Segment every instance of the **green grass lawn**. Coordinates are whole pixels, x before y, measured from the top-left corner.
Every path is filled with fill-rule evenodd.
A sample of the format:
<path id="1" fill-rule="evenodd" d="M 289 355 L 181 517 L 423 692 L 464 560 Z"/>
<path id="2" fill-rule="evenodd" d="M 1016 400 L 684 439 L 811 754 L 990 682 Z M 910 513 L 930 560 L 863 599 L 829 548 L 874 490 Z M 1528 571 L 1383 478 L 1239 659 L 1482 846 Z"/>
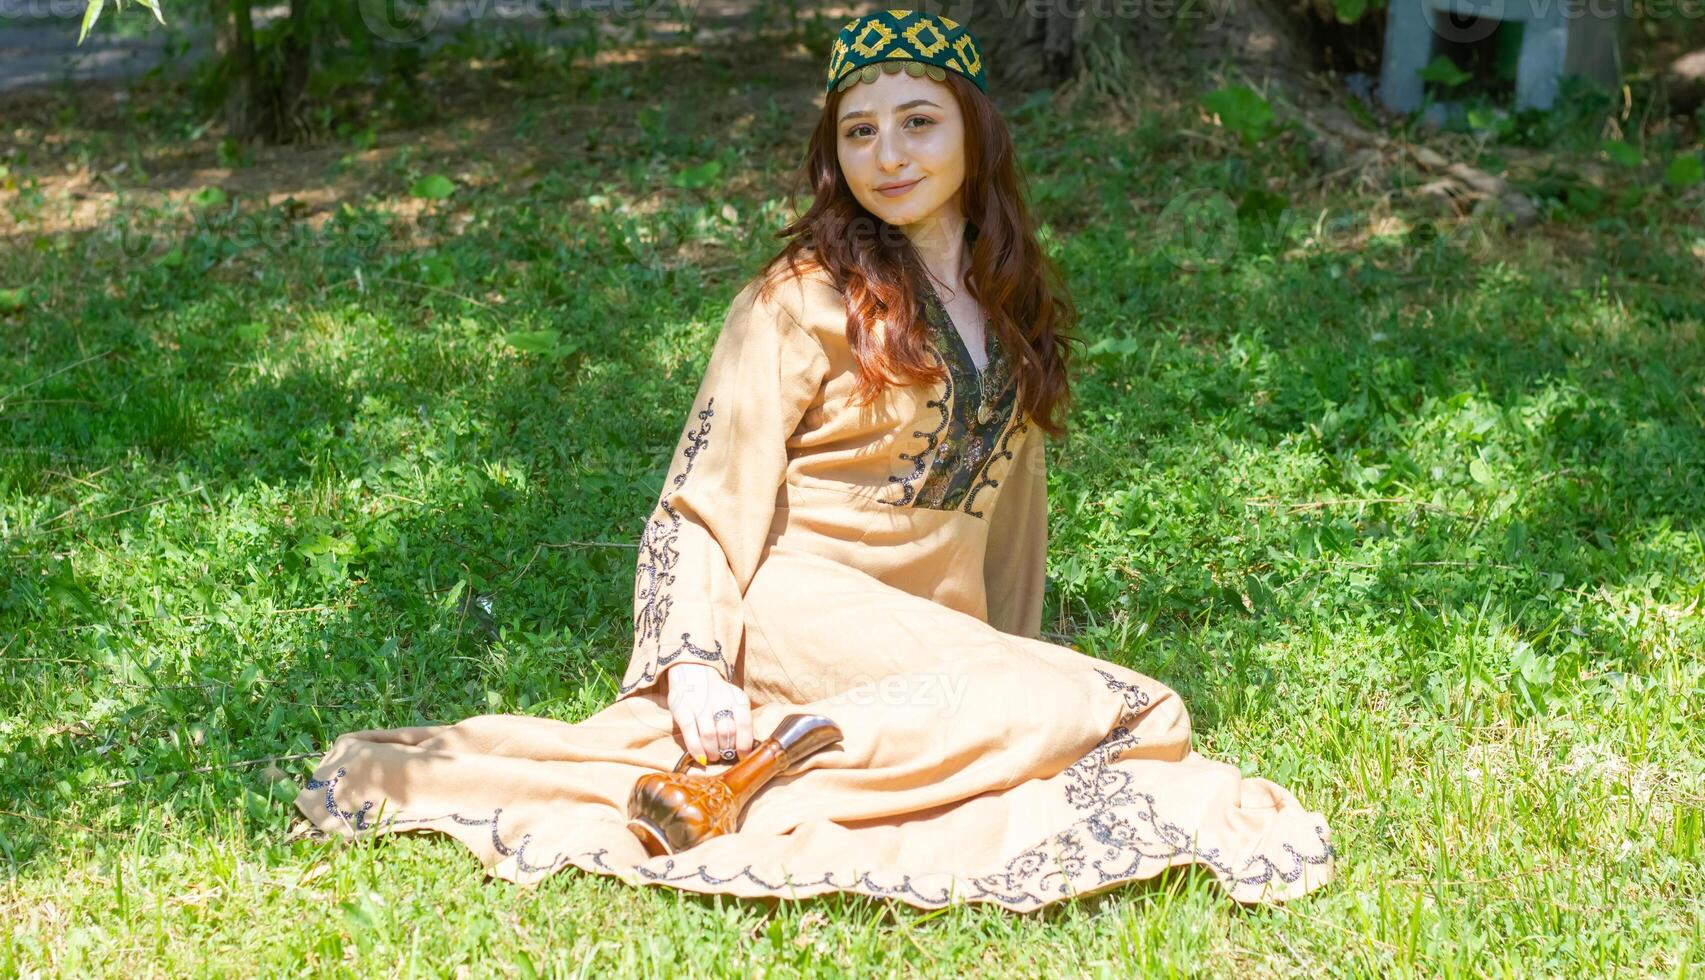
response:
<path id="1" fill-rule="evenodd" d="M 1144 104 L 1135 125 L 1035 101 L 1011 114 L 1039 216 L 1083 312 L 1072 435 L 1052 448 L 1048 636 L 1155 676 L 1187 698 L 1202 751 L 1283 783 L 1330 820 L 1341 857 L 1333 885 L 1286 908 L 1238 909 L 1206 874 L 1182 873 L 1026 917 L 975 905 L 930 912 L 845 895 L 789 905 L 706 898 L 567 871 L 531 890 L 487 880 L 466 850 L 444 838 L 403 836 L 351 847 L 286 841 L 297 782 L 337 733 L 502 711 L 578 720 L 610 702 L 628 650 L 634 549 L 728 300 L 774 246 L 791 165 L 811 121 L 816 61 L 802 57 L 759 77 L 739 55 L 696 63 L 615 63 L 566 97 L 549 75 L 529 86 L 469 69 L 443 85 L 436 122 L 363 129 L 316 148 L 232 155 L 148 89 L 115 109 L 97 89 L 7 121 L 0 216 L 0 974 L 314 974 L 847 973 L 1687 975 L 1700 967 L 1705 860 L 1705 363 L 1700 196 L 1631 170 L 1591 198 L 1550 190 L 1544 226 L 1512 235 L 1481 219 L 1428 218 L 1417 199 L 1326 178 L 1294 130 L 1245 147 L 1213 130 L 1187 102 Z M 1181 195 L 1285 194 L 1289 217 L 1274 227 L 1200 207 L 1182 221 L 1161 214 Z M 651 95 L 681 80 L 735 96 L 706 116 Z"/>

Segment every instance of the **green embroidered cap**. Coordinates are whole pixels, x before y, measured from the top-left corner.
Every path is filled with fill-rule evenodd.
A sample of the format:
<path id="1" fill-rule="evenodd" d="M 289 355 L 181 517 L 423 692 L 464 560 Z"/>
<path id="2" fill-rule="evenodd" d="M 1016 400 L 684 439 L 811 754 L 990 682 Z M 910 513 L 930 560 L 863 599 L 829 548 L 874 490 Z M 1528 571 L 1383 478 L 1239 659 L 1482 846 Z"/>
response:
<path id="1" fill-rule="evenodd" d="M 833 46 L 827 77 L 826 92 L 848 88 L 859 81 L 874 82 L 879 71 L 891 74 L 903 69 L 914 77 L 926 74 L 937 82 L 945 79 L 945 70 L 953 70 L 975 83 L 986 95 L 987 89 L 981 46 L 971 32 L 953 20 L 926 12 L 901 9 L 877 11 L 853 20 L 841 29 Z"/>

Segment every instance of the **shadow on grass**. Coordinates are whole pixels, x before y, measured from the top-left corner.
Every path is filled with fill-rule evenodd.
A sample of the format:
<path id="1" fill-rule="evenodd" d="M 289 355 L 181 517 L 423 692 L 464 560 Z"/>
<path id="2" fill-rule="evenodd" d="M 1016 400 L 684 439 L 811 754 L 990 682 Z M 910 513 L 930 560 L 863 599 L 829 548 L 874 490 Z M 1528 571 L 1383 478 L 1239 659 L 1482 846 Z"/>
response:
<path id="1" fill-rule="evenodd" d="M 334 139 L 311 145 L 245 148 L 234 157 L 215 131 L 192 139 L 136 140 L 137 131 L 174 131 L 137 107 L 188 99 L 176 86 L 119 101 L 102 89 L 0 94 L 8 127 L 0 136 L 0 161 L 15 160 L 11 173 L 47 199 L 36 205 L 24 194 L 11 203 L 13 213 L 34 219 L 8 234 L 0 223 L 0 248 L 28 250 L 43 236 L 146 220 L 153 209 L 211 187 L 261 207 L 294 200 L 293 221 L 313 221 L 368 199 L 391 200 L 408 207 L 413 182 L 425 173 L 447 173 L 460 183 L 458 200 L 489 190 L 500 194 L 557 175 L 574 181 L 574 197 L 613 192 L 626 183 L 639 198 L 665 191 L 638 169 L 619 169 L 624 160 L 677 160 L 684 167 L 729 154 L 781 154 L 793 166 L 817 113 L 819 63 L 797 46 L 732 28 L 752 12 L 735 10 L 715 19 L 711 29 L 729 34 L 719 47 L 647 48 L 639 58 L 603 57 L 594 70 L 582 65 L 521 76 L 501 57 L 459 57 L 451 50 L 423 68 L 413 83 L 390 78 L 369 105 L 366 95 L 344 107 L 344 127 L 373 134 L 373 144 Z M 724 94 L 701 102 L 656 98 L 659 91 Z M 182 130 L 201 120 L 184 117 Z"/>

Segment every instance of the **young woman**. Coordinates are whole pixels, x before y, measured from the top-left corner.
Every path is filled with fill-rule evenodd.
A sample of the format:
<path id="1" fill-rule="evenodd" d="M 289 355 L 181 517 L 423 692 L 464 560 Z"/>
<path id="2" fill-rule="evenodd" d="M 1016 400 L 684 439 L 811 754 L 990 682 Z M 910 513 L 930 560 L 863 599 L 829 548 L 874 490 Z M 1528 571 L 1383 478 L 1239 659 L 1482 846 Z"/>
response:
<path id="1" fill-rule="evenodd" d="M 1327 881 L 1334 856 L 1324 821 L 1282 787 L 1191 751 L 1189 716 L 1174 691 L 1139 672 L 1040 639 L 1046 536 L 1045 435 L 1063 432 L 1071 309 L 1032 233 L 1008 131 L 986 95 L 986 70 L 975 37 L 954 21 L 920 12 L 884 9 L 847 24 L 834 47 L 823 112 L 805 154 L 814 205 L 783 232 L 789 245 L 733 299 L 639 546 L 632 655 L 614 704 L 580 723 L 487 715 L 447 726 L 353 733 L 338 740 L 297 803 L 323 832 L 437 829 L 462 840 L 499 877 L 528 882 L 566 866 L 709 893 L 797 897 L 841 889 L 929 907 L 970 899 L 1022 911 L 1155 875 L 1172 864 L 1201 864 L 1240 902 L 1287 900 Z M 641 774 L 670 769 L 683 749 L 707 764 L 740 758 L 790 713 L 825 714 L 845 737 L 767 785 L 747 807 L 739 829 L 672 856 L 649 857 L 625 824 L 627 796 Z"/>

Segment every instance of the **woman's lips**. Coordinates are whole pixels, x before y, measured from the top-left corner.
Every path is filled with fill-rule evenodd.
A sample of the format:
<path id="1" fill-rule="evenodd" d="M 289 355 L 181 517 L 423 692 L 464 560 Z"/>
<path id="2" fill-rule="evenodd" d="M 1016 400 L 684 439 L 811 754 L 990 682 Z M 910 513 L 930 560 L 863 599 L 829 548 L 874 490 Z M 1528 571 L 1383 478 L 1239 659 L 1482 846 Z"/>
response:
<path id="1" fill-rule="evenodd" d="M 909 183 L 898 187 L 888 188 L 878 188 L 878 192 L 887 197 L 896 197 L 904 195 L 914 188 L 923 178 L 919 178 Z"/>

